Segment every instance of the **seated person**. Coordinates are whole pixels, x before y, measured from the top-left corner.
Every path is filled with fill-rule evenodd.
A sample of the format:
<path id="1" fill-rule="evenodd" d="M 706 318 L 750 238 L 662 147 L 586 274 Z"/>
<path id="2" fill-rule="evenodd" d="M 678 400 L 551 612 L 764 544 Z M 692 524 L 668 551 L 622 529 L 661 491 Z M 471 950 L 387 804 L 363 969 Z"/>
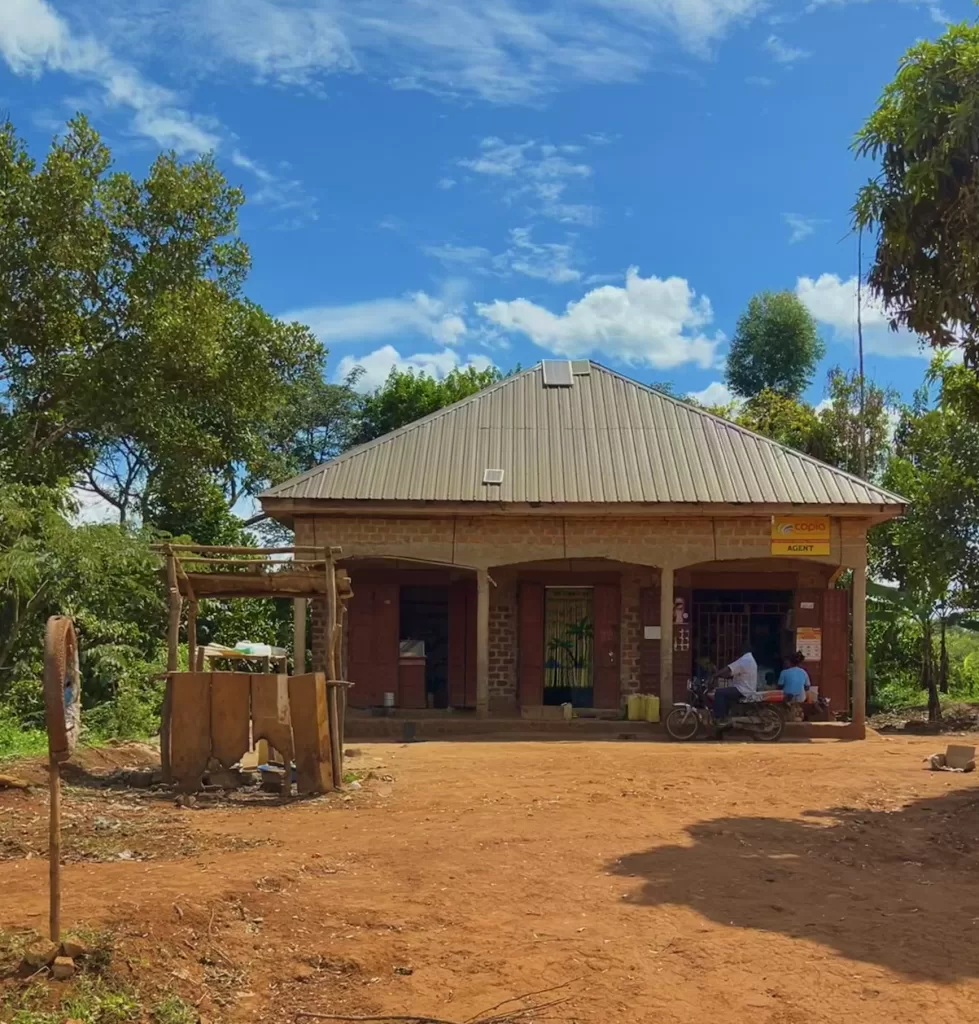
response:
<path id="1" fill-rule="evenodd" d="M 783 690 L 786 702 L 792 701 L 797 702 L 804 702 L 811 683 L 808 673 L 801 667 L 805 656 L 800 652 L 795 652 L 790 658 L 790 666 L 781 672 L 778 682 L 778 687 Z"/>
<path id="2" fill-rule="evenodd" d="M 713 714 L 716 722 L 726 718 L 732 705 L 740 699 L 755 700 L 757 695 L 758 677 L 758 666 L 749 644 L 744 647 L 743 654 L 719 673 L 717 679 L 722 680 L 731 679 L 732 685 L 719 687 L 714 694 Z"/>

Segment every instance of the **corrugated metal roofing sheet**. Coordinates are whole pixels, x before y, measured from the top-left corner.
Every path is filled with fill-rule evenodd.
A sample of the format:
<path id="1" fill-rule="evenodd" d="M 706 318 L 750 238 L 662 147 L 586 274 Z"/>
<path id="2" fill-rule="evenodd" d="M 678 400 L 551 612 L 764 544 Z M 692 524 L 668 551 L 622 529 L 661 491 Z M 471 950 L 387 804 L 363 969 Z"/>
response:
<path id="1" fill-rule="evenodd" d="M 859 479 L 592 363 L 592 373 L 574 377 L 572 387 L 543 387 L 541 365 L 507 379 L 482 392 L 348 452 L 266 492 L 261 498 L 292 499 L 544 503 L 738 503 L 894 506 L 904 500 Z M 504 470 L 500 485 L 482 483 L 486 469 Z"/>

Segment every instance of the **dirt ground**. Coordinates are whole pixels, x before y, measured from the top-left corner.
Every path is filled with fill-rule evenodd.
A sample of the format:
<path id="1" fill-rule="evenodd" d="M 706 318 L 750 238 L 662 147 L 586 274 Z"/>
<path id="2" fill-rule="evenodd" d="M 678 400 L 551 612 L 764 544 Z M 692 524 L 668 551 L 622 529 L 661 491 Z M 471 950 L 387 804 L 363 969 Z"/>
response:
<path id="1" fill-rule="evenodd" d="M 363 744 L 349 764 L 365 775 L 359 788 L 311 801 L 211 802 L 196 810 L 175 807 L 168 793 L 97 789 L 99 777 L 131 756 L 117 750 L 107 767 L 81 766 L 64 801 L 84 837 L 97 816 L 123 822 L 97 850 L 66 865 L 65 920 L 116 931 L 120 961 L 139 984 L 172 986 L 210 1021 L 294 1021 L 298 1012 L 427 1015 L 460 1022 L 509 997 L 554 986 L 563 1004 L 547 1011 L 548 1019 L 593 1024 L 623 1022 L 805 1024 L 857 1017 L 864 1023 L 979 1020 L 979 776 L 927 772 L 921 759 L 945 744 L 932 738 L 874 736 L 866 742 L 702 743 L 547 741 Z M 45 794 L 0 791 L 0 926 L 44 930 L 47 861 L 33 854 L 36 838 L 19 834 L 21 854 L 8 842 L 27 817 L 45 812 Z M 137 845 L 132 820 L 149 821 L 143 859 L 115 855 Z"/>

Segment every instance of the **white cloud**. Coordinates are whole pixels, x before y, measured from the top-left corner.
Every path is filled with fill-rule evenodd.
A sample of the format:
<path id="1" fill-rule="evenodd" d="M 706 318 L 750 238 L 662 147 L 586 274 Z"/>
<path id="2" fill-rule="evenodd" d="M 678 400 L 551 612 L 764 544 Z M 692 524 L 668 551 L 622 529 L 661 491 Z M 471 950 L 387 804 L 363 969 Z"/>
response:
<path id="1" fill-rule="evenodd" d="M 81 486 L 77 486 L 72 489 L 71 495 L 76 505 L 76 510 L 72 518 L 75 524 L 88 524 L 119 523 L 119 510 L 99 495 Z"/>
<path id="2" fill-rule="evenodd" d="M 319 89 L 330 74 L 363 72 L 383 77 L 396 87 L 481 99 L 496 103 L 531 103 L 562 88 L 584 83 L 630 82 L 655 64 L 667 36 L 676 39 L 686 50 L 705 58 L 736 22 L 746 20 L 763 7 L 763 0 L 489 0 L 372 0 L 346 4 L 327 0 L 172 0 L 171 19 L 156 18 L 156 30 L 181 34 L 197 66 L 244 68 L 258 78 Z M 150 31 L 145 13 L 137 30 Z M 119 19 L 109 0 L 100 1 Z"/>
<path id="3" fill-rule="evenodd" d="M 750 75 L 745 78 L 746 84 L 764 88 L 770 87 L 774 85 L 774 80 L 766 76 Z"/>
<path id="4" fill-rule="evenodd" d="M 474 267 L 489 261 L 492 255 L 488 249 L 480 246 L 461 246 L 448 243 L 441 245 L 427 245 L 422 247 L 422 251 L 427 255 L 437 260 L 447 268 Z"/>
<path id="5" fill-rule="evenodd" d="M 230 158 L 233 165 L 249 172 L 255 176 L 260 186 L 256 191 L 247 193 L 250 202 L 268 207 L 278 213 L 283 214 L 285 219 L 277 226 L 287 228 L 297 228 L 317 219 L 316 199 L 307 194 L 301 181 L 269 171 L 267 167 L 235 149 Z"/>
<path id="6" fill-rule="evenodd" d="M 713 319 L 710 301 L 704 296 L 698 298 L 685 279 L 674 277 L 666 279 L 640 277 L 638 268 L 629 268 L 624 288 L 607 285 L 590 290 L 578 301 L 568 303 L 563 313 L 557 314 L 525 299 L 477 304 L 479 314 L 505 331 L 525 334 L 536 344 L 558 355 L 575 358 L 597 353 L 631 364 L 644 364 L 663 369 L 691 362 L 706 368 L 714 365 L 716 348 L 724 336 L 707 337 L 702 331 Z"/>
<path id="7" fill-rule="evenodd" d="M 568 187 L 592 177 L 592 167 L 586 163 L 568 158 L 579 152 L 581 147 L 573 145 L 557 145 L 538 141 L 508 142 L 494 136 L 481 139 L 479 153 L 474 157 L 458 159 L 458 165 L 493 182 L 499 182 L 500 197 L 508 206 L 520 202 L 526 204 L 529 212 L 563 223 L 579 225 L 592 225 L 597 217 L 597 208 L 589 203 L 567 201 L 566 194 Z"/>
<path id="8" fill-rule="evenodd" d="M 14 74 L 37 77 L 46 72 L 60 72 L 94 83 L 101 89 L 101 99 L 108 107 L 127 107 L 132 113 L 131 127 L 135 133 L 150 139 L 159 146 L 183 152 L 202 152 L 217 148 L 219 141 L 211 121 L 191 115 L 180 106 L 175 93 L 147 80 L 133 67 L 115 58 L 108 48 L 91 35 L 75 35 L 66 20 L 56 13 L 46 0 L 4 0 L 0 7 L 0 54 Z"/>
<path id="9" fill-rule="evenodd" d="M 504 251 L 494 256 L 486 247 L 449 244 L 423 246 L 422 251 L 450 270 L 464 267 L 482 275 L 493 274 L 503 277 L 516 274 L 560 284 L 579 280 L 582 275 L 575 265 L 578 259 L 571 235 L 569 241 L 560 243 L 543 243 L 534 241 L 530 227 L 513 228 L 509 233 L 510 246 Z"/>
<path id="10" fill-rule="evenodd" d="M 767 51 L 777 63 L 788 65 L 811 56 L 810 52 L 786 43 L 780 37 L 773 33 L 766 40 L 764 46 Z"/>
<path id="11" fill-rule="evenodd" d="M 281 318 L 288 321 L 297 321 L 307 324 L 323 342 L 342 342 L 382 338 L 394 335 L 415 334 L 429 338 L 443 345 L 455 344 L 466 332 L 466 325 L 462 317 L 462 306 L 448 297 L 436 298 L 420 291 L 398 298 L 383 298 L 345 305 L 312 307 L 283 314 Z"/>
<path id="12" fill-rule="evenodd" d="M 561 284 L 576 281 L 581 278 L 581 272 L 572 265 L 576 259 L 573 245 L 569 243 L 538 243 L 533 241 L 530 228 L 517 228 L 510 231 L 511 247 L 495 261 L 499 267 L 534 278 L 545 280 L 553 284 Z"/>
<path id="13" fill-rule="evenodd" d="M 857 280 L 855 275 L 844 281 L 838 275 L 824 273 L 817 278 L 799 277 L 795 292 L 817 320 L 832 328 L 838 340 L 850 342 L 856 340 Z M 891 332 L 882 306 L 864 289 L 862 299 L 862 320 L 865 352 L 885 356 L 910 356 L 927 357 L 928 353 L 920 346 L 916 336 L 906 331 Z"/>
<path id="14" fill-rule="evenodd" d="M 688 391 L 687 396 L 705 406 L 720 406 L 727 405 L 735 401 L 735 397 L 727 385 L 720 381 L 713 381 L 705 388 L 699 391 Z"/>
<path id="15" fill-rule="evenodd" d="M 442 190 L 450 190 L 457 184 L 456 180 L 450 177 L 441 177 L 437 183 L 437 187 Z"/>
<path id="16" fill-rule="evenodd" d="M 470 354 L 464 361 L 455 350 L 449 349 L 431 353 L 418 353 L 404 357 L 391 345 L 386 345 L 363 356 L 344 356 L 337 365 L 336 380 L 342 380 L 356 367 L 362 367 L 364 372 L 358 382 L 358 390 L 366 391 L 374 389 L 384 383 L 393 368 L 401 371 L 412 370 L 417 373 L 423 373 L 436 378 L 441 378 L 454 369 L 463 369 L 472 366 L 480 370 L 489 368 L 493 361 L 481 354 Z"/>
<path id="17" fill-rule="evenodd" d="M 794 213 L 782 213 L 783 222 L 790 228 L 789 244 L 795 244 L 802 241 L 812 235 L 819 224 L 824 222 L 821 219 Z"/>

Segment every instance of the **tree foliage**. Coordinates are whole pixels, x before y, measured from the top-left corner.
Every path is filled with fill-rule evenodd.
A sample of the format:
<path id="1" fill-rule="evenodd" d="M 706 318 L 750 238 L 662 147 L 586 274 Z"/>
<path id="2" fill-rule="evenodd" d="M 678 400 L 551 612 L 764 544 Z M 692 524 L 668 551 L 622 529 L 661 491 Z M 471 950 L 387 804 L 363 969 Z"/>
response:
<path id="1" fill-rule="evenodd" d="M 735 394 L 746 400 L 767 391 L 790 398 L 797 398 L 812 381 L 816 366 L 825 351 L 813 317 L 798 297 L 791 291 L 763 292 L 752 297 L 744 314 L 739 318 L 728 356 L 726 378 L 728 385 Z"/>
<path id="2" fill-rule="evenodd" d="M 766 389 L 729 413 L 740 425 L 843 470 L 856 474 L 859 470 L 861 425 L 864 433 L 868 477 L 878 479 L 887 461 L 890 427 L 890 414 L 895 410 L 896 396 L 872 383 L 865 384 L 865 412 L 861 419 L 859 408 L 859 376 L 834 367 L 827 375 L 827 399 L 816 408 L 802 400 Z"/>
<path id="3" fill-rule="evenodd" d="M 364 443 L 474 394 L 503 379 L 503 375 L 495 366 L 480 370 L 473 367 L 453 370 L 441 379 L 411 370 L 403 371 L 393 368 L 385 383 L 365 397 L 361 422 L 357 435 L 357 443 Z"/>
<path id="4" fill-rule="evenodd" d="M 876 232 L 876 254 L 867 279 L 872 293 L 882 301 L 894 329 L 905 328 L 922 336 L 933 346 L 962 346 L 968 366 L 979 366 L 979 158 L 975 136 L 979 121 L 979 24 L 952 25 L 938 40 L 919 42 L 903 55 L 895 79 L 886 87 L 876 109 L 855 138 L 856 153 L 880 162 L 880 172 L 860 190 L 853 210 L 856 228 Z"/>
<path id="5" fill-rule="evenodd" d="M 73 525 L 66 514 L 71 510 L 62 491 L 35 486 L 0 484 L 0 704 L 13 709 L 22 721 L 38 721 L 43 704 L 39 681 L 44 623 L 50 614 L 69 614 L 75 618 L 82 652 L 83 689 L 89 705 L 111 700 L 125 684 L 148 688 L 150 667 L 161 651 L 165 618 L 157 561 L 149 550 L 147 537 L 128 528 L 114 525 Z"/>
<path id="6" fill-rule="evenodd" d="M 932 402 L 926 389 L 919 393 L 913 406 L 905 410 L 895 435 L 894 450 L 882 478 L 884 485 L 909 500 L 906 515 L 877 527 L 871 534 L 870 563 L 876 577 L 896 583 L 896 594 L 877 594 L 884 610 L 902 610 L 919 624 L 921 637 L 920 676 L 922 686 L 929 691 L 929 710 L 932 717 L 940 716 L 938 691 L 945 685 L 944 636 L 949 623 L 958 621 L 963 609 L 974 605 L 976 578 L 976 555 L 979 550 L 979 425 L 941 397 L 946 387 L 954 390 L 958 378 L 969 370 L 939 362 L 932 367 L 931 378 L 938 386 L 940 400 Z M 933 638 L 937 630 L 942 640 L 938 671 L 934 665 Z"/>
<path id="7" fill-rule="evenodd" d="M 172 153 L 157 157 L 143 181 L 111 168 L 110 152 L 84 117 L 77 117 L 53 145 L 41 167 L 36 166 L 9 122 L 0 126 L 0 434 L 4 476 L 24 482 L 50 484 L 81 473 L 89 487 L 118 508 L 122 519 L 136 511 L 145 521 L 160 478 L 185 473 L 215 478 L 233 492 L 263 451 L 296 389 L 320 377 L 324 352 L 306 327 L 277 321 L 240 293 L 251 262 L 247 247 L 237 234 L 237 213 L 243 199 L 206 156 L 184 164 Z"/>

